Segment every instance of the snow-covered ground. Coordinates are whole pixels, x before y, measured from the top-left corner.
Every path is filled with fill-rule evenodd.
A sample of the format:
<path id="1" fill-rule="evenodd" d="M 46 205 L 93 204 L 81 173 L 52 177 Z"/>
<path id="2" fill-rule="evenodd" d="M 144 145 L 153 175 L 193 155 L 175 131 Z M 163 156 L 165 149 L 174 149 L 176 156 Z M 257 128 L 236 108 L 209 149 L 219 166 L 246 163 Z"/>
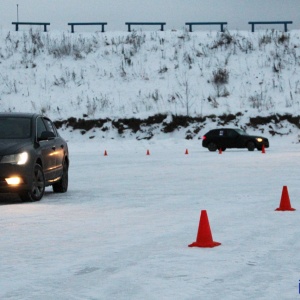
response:
<path id="1" fill-rule="evenodd" d="M 299 78 L 300 56 L 300 30 L 295 30 L 285 33 L 279 31 L 269 30 L 258 31 L 254 33 L 247 31 L 208 32 L 196 31 L 191 33 L 182 30 L 161 32 L 157 31 L 111 32 L 82 33 L 54 32 L 45 33 L 34 29 L 16 32 L 0 30 L 0 103 L 1 111 L 32 111 L 44 113 L 55 120 L 66 119 L 70 117 L 83 118 L 129 118 L 133 117 L 144 118 L 160 113 L 178 115 L 203 116 L 243 113 L 246 117 L 289 113 L 297 116 L 300 111 L 300 82 Z"/>
<path id="2" fill-rule="evenodd" d="M 212 153 L 201 147 L 201 141 L 176 139 L 154 139 L 149 141 L 123 140 L 87 140 L 83 137 L 74 138 L 68 136 L 71 158 L 69 191 L 65 194 L 55 194 L 49 189 L 42 201 L 34 203 L 22 203 L 15 197 L 0 196 L 1 211 L 0 258 L 0 298 L 17 300 L 128 299 L 194 299 L 299 299 L 300 261 L 299 253 L 300 243 L 299 223 L 300 199 L 299 173 L 300 155 L 299 144 L 294 144 L 289 137 L 269 139 L 271 146 L 264 154 L 258 151 L 250 152 L 246 150 L 227 150 L 221 154 Z M 195 242 L 201 210 L 207 210 L 214 241 L 223 243 L 218 248 L 189 248 L 188 244 Z M 297 209 L 292 212 L 278 212 L 282 189 L 285 184 L 288 188 L 292 207 Z M 148 149 L 151 155 L 145 155 Z M 105 149 L 108 155 L 104 156 Z"/>

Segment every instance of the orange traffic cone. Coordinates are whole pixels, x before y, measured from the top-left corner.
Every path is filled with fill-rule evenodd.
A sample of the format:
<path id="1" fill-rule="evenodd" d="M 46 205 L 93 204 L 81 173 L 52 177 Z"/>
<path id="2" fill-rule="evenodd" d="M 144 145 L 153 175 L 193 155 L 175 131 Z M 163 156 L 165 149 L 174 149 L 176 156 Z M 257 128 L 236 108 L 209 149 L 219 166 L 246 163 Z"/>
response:
<path id="1" fill-rule="evenodd" d="M 219 154 L 222 154 L 222 148 L 219 148 Z"/>
<path id="2" fill-rule="evenodd" d="M 146 153 L 146 155 L 150 155 L 150 153 L 149 148 Z"/>
<path id="3" fill-rule="evenodd" d="M 280 207 L 275 210 L 278 211 L 295 211 L 295 209 L 291 207 L 290 200 L 288 192 L 287 186 L 283 186 L 282 194 L 281 196 Z"/>
<path id="4" fill-rule="evenodd" d="M 186 155 L 190 154 L 188 153 L 188 149 L 186 149 L 185 154 Z"/>
<path id="5" fill-rule="evenodd" d="M 198 230 L 197 237 L 196 241 L 189 245 L 187 246 L 192 247 L 208 247 L 210 248 L 215 247 L 221 245 L 221 243 L 213 241 L 210 227 L 206 210 L 202 210 L 201 213 Z"/>
<path id="6" fill-rule="evenodd" d="M 264 155 L 265 151 L 265 146 L 263 144 L 262 148 L 262 152 Z"/>
<path id="7" fill-rule="evenodd" d="M 107 156 L 108 155 L 106 149 L 104 152 L 104 156 Z"/>

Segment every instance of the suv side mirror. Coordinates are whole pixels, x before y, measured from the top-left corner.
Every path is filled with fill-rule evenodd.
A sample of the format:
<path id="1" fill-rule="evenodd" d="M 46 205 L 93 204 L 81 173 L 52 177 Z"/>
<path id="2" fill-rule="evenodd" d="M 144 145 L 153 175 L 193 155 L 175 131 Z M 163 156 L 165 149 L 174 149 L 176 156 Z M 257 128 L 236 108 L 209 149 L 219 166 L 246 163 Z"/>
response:
<path id="1" fill-rule="evenodd" d="M 38 141 L 43 141 L 50 140 L 55 138 L 55 134 L 53 132 L 49 131 L 44 131 L 40 134 L 42 135 L 38 138 Z"/>

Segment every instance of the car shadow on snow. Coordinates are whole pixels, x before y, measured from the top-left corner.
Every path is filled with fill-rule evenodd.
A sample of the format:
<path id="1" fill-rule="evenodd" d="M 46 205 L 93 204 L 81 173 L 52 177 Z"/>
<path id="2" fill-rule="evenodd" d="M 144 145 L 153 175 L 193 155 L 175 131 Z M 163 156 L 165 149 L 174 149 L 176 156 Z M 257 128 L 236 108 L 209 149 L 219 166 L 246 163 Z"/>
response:
<path id="1" fill-rule="evenodd" d="M 25 202 L 21 200 L 17 193 L 0 193 L 0 206 L 3 205 L 19 204 L 34 203 L 39 203 L 41 202 L 46 203 L 53 203 L 58 202 L 65 203 L 66 201 L 67 200 L 72 202 L 72 198 L 73 196 L 70 192 L 66 193 L 55 193 L 53 192 L 51 187 L 46 187 L 44 194 L 44 195 L 40 201 L 32 202 Z"/>
<path id="2" fill-rule="evenodd" d="M 21 204 L 32 203 L 48 202 L 48 201 L 52 202 L 56 200 L 55 194 L 51 191 L 45 191 L 45 193 L 43 197 L 40 201 L 34 202 L 26 202 L 22 201 L 18 195 L 19 194 L 13 193 L 0 193 L 0 206 L 3 205 Z"/>
<path id="3" fill-rule="evenodd" d="M 5 205 L 18 204 L 25 203 L 19 198 L 18 194 L 10 193 L 2 193 L 4 194 L 0 194 L 0 205 Z"/>

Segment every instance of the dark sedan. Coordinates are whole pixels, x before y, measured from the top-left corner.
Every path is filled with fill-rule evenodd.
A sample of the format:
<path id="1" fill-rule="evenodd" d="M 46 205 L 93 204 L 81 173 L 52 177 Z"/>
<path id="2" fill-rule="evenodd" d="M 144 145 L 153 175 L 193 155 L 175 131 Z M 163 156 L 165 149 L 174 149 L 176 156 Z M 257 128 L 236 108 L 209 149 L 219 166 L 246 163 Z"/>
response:
<path id="1" fill-rule="evenodd" d="M 261 136 L 249 135 L 244 131 L 240 129 L 223 128 L 221 129 L 216 129 L 212 130 L 205 134 L 202 138 L 202 146 L 208 148 L 209 151 L 215 151 L 218 149 L 224 151 L 228 148 L 246 148 L 250 151 L 256 150 L 262 150 L 263 147 L 268 148 L 269 146 L 269 142 L 267 138 Z"/>
<path id="2" fill-rule="evenodd" d="M 0 192 L 5 193 L 11 192 L 19 194 L 20 198 L 24 201 L 38 201 L 43 197 L 46 186 L 52 185 L 54 192 L 63 193 L 67 191 L 68 187 L 68 179 L 69 157 L 68 147 L 66 142 L 59 134 L 52 121 L 48 118 L 44 116 L 36 114 L 8 113 L 0 113 Z"/>

